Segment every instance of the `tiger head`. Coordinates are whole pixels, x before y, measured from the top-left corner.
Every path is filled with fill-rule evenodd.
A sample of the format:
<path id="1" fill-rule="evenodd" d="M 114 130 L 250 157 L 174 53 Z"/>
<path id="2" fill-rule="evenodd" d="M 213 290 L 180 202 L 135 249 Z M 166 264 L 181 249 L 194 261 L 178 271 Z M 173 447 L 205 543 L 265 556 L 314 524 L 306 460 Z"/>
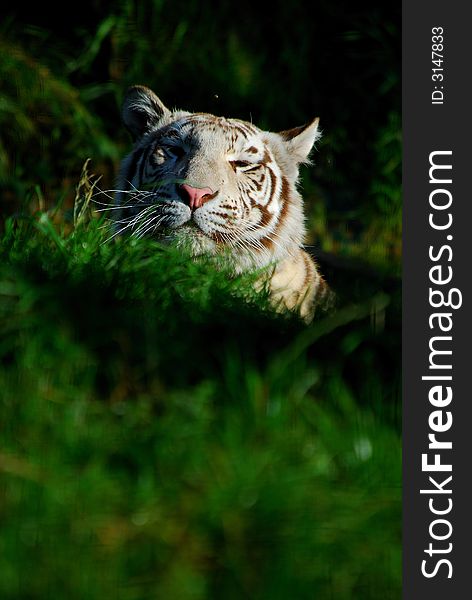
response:
<path id="1" fill-rule="evenodd" d="M 135 85 L 127 91 L 122 110 L 123 121 L 135 140 L 134 149 L 122 162 L 115 203 L 120 206 L 120 228 L 137 236 L 159 235 L 187 246 L 194 255 L 205 253 L 214 254 L 226 249 L 234 256 L 237 269 L 241 271 L 251 266 L 263 266 L 288 256 L 293 249 L 301 246 L 305 233 L 302 200 L 296 189 L 299 165 L 305 162 L 315 141 L 320 137 L 317 118 L 307 125 L 279 133 L 263 131 L 251 123 L 236 119 L 229 119 L 208 114 L 169 110 L 150 89 Z"/>

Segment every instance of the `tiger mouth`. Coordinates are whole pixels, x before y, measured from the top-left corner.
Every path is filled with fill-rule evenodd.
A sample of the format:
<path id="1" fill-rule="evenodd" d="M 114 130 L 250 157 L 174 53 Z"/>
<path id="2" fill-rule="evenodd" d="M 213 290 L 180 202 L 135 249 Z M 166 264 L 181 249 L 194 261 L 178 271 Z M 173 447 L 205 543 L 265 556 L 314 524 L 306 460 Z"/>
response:
<path id="1" fill-rule="evenodd" d="M 220 226 L 213 227 L 210 222 L 204 221 L 205 229 L 198 217 L 204 214 L 199 211 L 205 206 L 206 202 L 201 206 L 192 209 L 189 205 L 178 198 L 172 199 L 168 197 L 164 199 L 160 197 L 156 204 L 157 211 L 160 215 L 160 222 L 159 226 L 150 232 L 151 236 L 170 238 L 178 236 L 180 232 L 188 235 L 192 238 L 203 241 L 205 240 L 218 245 L 224 245 L 227 240 L 227 235 L 231 236 L 231 231 L 220 231 Z M 211 195 L 211 199 L 217 196 L 218 191 Z M 231 222 L 231 218 L 227 217 L 227 221 Z"/>
<path id="2" fill-rule="evenodd" d="M 214 251 L 217 247 L 221 247 L 227 245 L 227 241 L 222 233 L 217 231 L 206 232 L 200 227 L 198 223 L 192 218 L 179 226 L 168 231 L 171 237 L 178 237 L 181 232 L 190 239 L 198 243 L 204 243 L 204 248 L 203 252 Z M 209 242 L 210 246 L 207 245 Z"/>

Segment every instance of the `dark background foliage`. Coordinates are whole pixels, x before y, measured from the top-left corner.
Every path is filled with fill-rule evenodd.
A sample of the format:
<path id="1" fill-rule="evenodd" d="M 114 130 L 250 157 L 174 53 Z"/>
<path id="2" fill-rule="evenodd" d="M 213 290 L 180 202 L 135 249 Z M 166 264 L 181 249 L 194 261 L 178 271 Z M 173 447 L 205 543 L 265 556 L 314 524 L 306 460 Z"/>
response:
<path id="1" fill-rule="evenodd" d="M 0 179 L 6 198 L 14 200 L 39 186 L 48 204 L 57 202 L 58 195 L 70 198 L 85 157 L 93 157 L 92 171 L 106 174 L 104 183 L 111 187 L 118 160 L 129 146 L 129 139 L 120 122 L 120 102 L 127 85 L 143 83 L 154 89 L 169 106 L 250 119 L 261 127 L 276 130 L 288 129 L 319 115 L 324 137 L 313 157 L 316 167 L 303 170 L 311 242 L 330 252 L 361 255 L 398 265 L 400 251 L 401 206 L 400 193 L 400 4 L 365 0 L 361 3 L 317 1 L 313 2 L 274 0 L 268 10 L 262 2 L 215 3 L 121 0 L 113 3 L 88 1 L 54 5 L 54 11 L 41 5 L 2 4 L 6 16 L 1 27 L 0 94 Z"/>

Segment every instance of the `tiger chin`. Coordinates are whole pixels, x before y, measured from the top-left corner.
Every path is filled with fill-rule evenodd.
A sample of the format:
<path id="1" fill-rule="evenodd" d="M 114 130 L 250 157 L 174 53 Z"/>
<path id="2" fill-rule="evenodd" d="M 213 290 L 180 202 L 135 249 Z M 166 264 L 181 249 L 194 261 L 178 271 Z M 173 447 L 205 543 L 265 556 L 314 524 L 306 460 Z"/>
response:
<path id="1" fill-rule="evenodd" d="M 311 149 L 319 138 L 318 118 L 306 125 L 278 133 L 263 131 L 249 122 L 202 113 L 192 113 L 180 110 L 169 110 L 151 90 L 142 86 L 134 86 L 127 91 L 122 108 L 122 120 L 134 139 L 133 151 L 122 161 L 115 196 L 117 232 L 126 232 L 138 237 L 157 236 L 189 249 L 192 255 L 228 255 L 234 274 L 258 270 L 268 273 L 268 287 L 271 300 L 277 309 L 296 311 L 307 322 L 311 322 L 316 308 L 327 308 L 332 302 L 333 295 L 310 256 L 303 249 L 305 228 L 302 197 L 297 190 L 299 166 L 307 162 Z"/>

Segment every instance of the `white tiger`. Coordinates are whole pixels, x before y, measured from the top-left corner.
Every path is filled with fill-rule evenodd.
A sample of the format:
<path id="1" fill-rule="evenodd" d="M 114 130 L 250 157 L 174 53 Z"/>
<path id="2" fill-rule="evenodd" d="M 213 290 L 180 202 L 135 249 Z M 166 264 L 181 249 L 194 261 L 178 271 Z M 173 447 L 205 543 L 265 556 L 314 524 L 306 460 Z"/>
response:
<path id="1" fill-rule="evenodd" d="M 162 235 L 188 247 L 193 255 L 228 253 L 235 273 L 268 267 L 270 274 L 269 284 L 271 297 L 277 306 L 298 311 L 301 317 L 308 321 L 312 318 L 315 306 L 325 305 L 331 294 L 311 257 L 303 249 L 305 230 L 302 198 L 296 188 L 300 164 L 308 162 L 308 156 L 315 142 L 320 136 L 317 118 L 307 125 L 279 133 L 262 131 L 251 123 L 236 119 L 229 119 L 204 113 L 191 113 L 179 110 L 169 110 L 151 90 L 140 85 L 129 88 L 124 101 L 122 112 L 123 121 L 135 140 L 134 148 L 122 163 L 117 184 L 116 205 L 122 207 L 120 218 L 121 230 L 137 235 Z"/>

